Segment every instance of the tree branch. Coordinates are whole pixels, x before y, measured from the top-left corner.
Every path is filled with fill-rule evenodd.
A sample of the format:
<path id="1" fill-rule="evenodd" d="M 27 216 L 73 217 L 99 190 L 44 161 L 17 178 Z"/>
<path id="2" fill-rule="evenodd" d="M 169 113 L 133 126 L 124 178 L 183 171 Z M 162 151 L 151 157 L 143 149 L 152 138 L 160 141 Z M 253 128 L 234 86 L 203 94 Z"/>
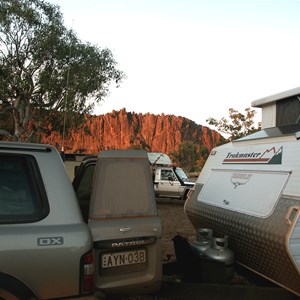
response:
<path id="1" fill-rule="evenodd" d="M 10 106 L 8 106 L 0 110 L 0 115 L 3 114 L 4 114 L 8 111 L 10 111 L 14 110 L 14 107 Z"/>
<path id="2" fill-rule="evenodd" d="M 0 136 L 4 136 L 9 138 L 12 139 L 13 137 L 8 131 L 1 129 L 0 130 Z"/>

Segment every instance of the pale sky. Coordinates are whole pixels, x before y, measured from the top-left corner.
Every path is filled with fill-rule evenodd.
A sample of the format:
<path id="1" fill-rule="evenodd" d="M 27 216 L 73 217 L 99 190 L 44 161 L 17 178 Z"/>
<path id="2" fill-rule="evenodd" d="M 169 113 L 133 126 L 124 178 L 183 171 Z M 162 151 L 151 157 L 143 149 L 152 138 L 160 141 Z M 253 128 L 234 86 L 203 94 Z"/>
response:
<path id="1" fill-rule="evenodd" d="M 112 86 L 110 96 L 95 109 L 95 114 L 103 114 L 124 108 L 129 112 L 172 115 L 185 117 L 199 124 L 207 126 L 206 119 L 210 117 L 228 117 L 228 109 L 232 107 L 242 112 L 251 105 L 251 101 L 300 86 L 300 0 L 267 0 L 263 1 L 239 0 L 234 1 L 196 0 L 47 0 L 61 7 L 66 27 L 74 30 L 80 40 L 111 50 L 118 64 L 118 68 L 125 72 L 127 77 L 118 89 Z M 261 111 L 257 107 L 258 117 Z"/>

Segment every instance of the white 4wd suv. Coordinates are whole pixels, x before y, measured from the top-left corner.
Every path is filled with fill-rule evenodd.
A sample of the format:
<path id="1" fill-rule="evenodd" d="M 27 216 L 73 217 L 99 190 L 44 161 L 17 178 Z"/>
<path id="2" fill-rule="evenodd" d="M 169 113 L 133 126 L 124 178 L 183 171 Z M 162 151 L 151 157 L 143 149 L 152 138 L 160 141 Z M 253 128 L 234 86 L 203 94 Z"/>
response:
<path id="1" fill-rule="evenodd" d="M 1 238 L 0 249 L 0 299 L 40 299 L 74 297 L 90 294 L 94 292 L 93 255 L 93 245 L 89 229 L 82 219 L 75 194 L 59 154 L 54 147 L 46 145 L 0 142 L 0 234 Z"/>
<path id="2" fill-rule="evenodd" d="M 162 277 L 162 226 L 157 211 L 152 178 L 149 166 L 147 152 L 142 150 L 107 150 L 100 152 L 97 157 L 90 157 L 84 160 L 76 172 L 73 184 L 84 217 L 91 231 L 94 243 L 95 263 L 95 277 L 96 289 L 101 291 L 110 296 L 115 295 L 121 296 L 128 295 L 148 294 L 158 292 L 160 288 Z"/>

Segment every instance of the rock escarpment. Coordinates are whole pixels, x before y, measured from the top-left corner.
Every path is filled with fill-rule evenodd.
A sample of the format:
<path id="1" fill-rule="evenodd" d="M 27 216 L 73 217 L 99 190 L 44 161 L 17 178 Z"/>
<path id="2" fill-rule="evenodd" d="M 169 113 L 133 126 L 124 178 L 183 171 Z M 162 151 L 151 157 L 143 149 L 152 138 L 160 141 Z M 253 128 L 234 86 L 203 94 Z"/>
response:
<path id="1" fill-rule="evenodd" d="M 124 149 L 141 148 L 148 151 L 169 153 L 171 151 L 176 150 L 179 144 L 185 142 L 192 142 L 204 146 L 210 150 L 218 144 L 222 137 L 218 132 L 202 125 L 198 125 L 194 122 L 186 118 L 172 115 L 154 115 L 149 113 L 145 114 L 129 112 L 124 108 L 119 111 L 114 111 L 103 115 L 95 116 L 97 115 L 88 116 L 85 129 L 79 130 L 72 130 L 70 134 L 65 137 L 65 143 L 64 148 L 66 153 L 97 153 L 102 150 L 113 149 Z M 42 142 L 57 145 L 60 149 L 62 142 L 62 136 L 57 132 L 52 132 L 50 136 L 44 137 Z"/>

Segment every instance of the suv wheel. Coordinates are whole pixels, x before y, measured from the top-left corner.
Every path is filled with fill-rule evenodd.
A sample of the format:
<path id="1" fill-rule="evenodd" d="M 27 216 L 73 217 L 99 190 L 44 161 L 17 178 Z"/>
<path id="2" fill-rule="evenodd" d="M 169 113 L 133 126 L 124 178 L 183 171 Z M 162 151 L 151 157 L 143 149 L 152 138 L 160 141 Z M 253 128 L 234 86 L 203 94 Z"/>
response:
<path id="1" fill-rule="evenodd" d="M 5 284 L 1 286 L 0 287 L 0 300 L 36 300 L 36 299 L 32 293 L 25 287 L 23 285 L 16 281 L 12 282 L 9 282 L 9 284 Z"/>
<path id="2" fill-rule="evenodd" d="M 1 289 L 0 290 L 0 300 L 19 300 L 20 298 L 14 294 L 13 294 L 9 291 Z"/>
<path id="3" fill-rule="evenodd" d="M 35 300 L 36 298 L 31 295 L 29 294 L 31 293 L 24 293 L 24 294 L 20 292 L 5 289 L 0 287 L 0 300 Z"/>

